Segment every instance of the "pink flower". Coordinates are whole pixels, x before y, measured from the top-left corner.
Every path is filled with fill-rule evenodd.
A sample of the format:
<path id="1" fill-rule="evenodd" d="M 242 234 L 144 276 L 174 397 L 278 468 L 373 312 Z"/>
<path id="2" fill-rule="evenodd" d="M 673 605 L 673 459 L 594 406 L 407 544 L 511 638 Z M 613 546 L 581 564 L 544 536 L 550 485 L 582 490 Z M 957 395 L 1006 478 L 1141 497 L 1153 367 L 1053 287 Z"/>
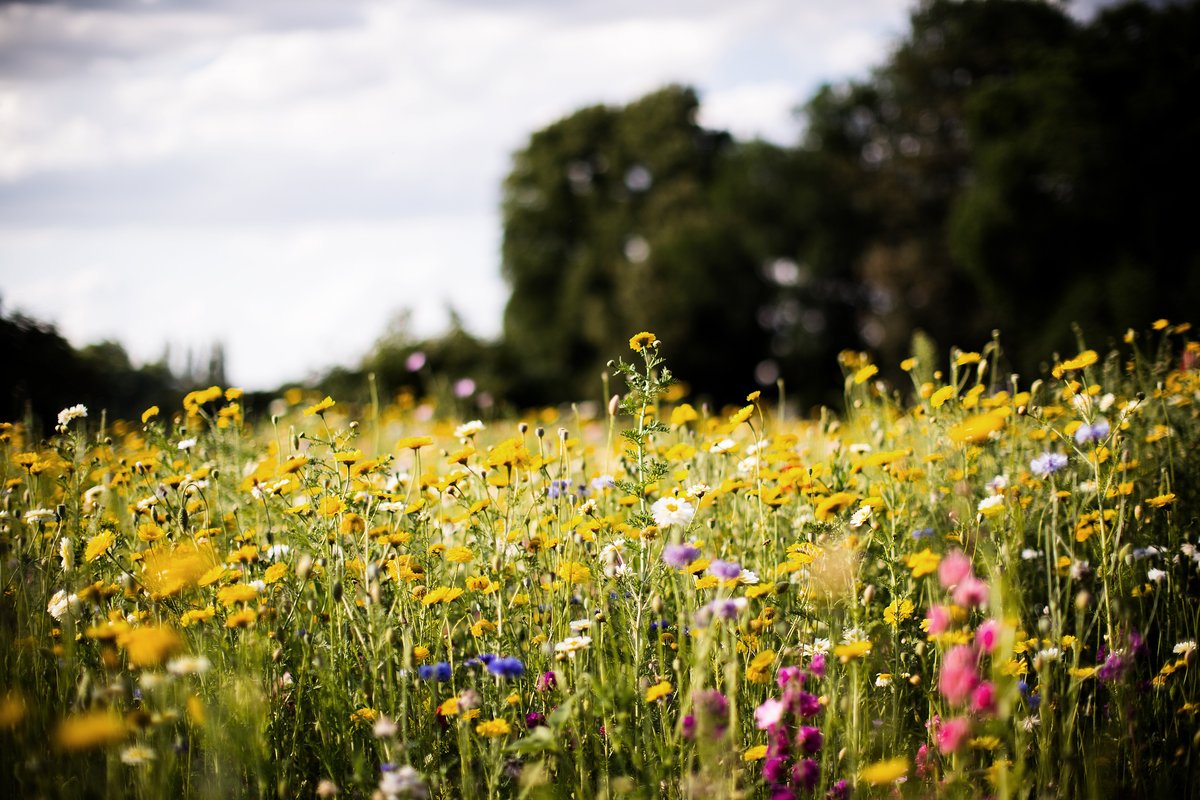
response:
<path id="1" fill-rule="evenodd" d="M 952 704 L 959 705 L 965 702 L 980 682 L 976 667 L 976 655 L 973 649 L 964 645 L 953 647 L 945 654 L 939 679 L 939 691 Z"/>
<path id="2" fill-rule="evenodd" d="M 996 690 L 994 684 L 988 681 L 984 681 L 977 685 L 971 694 L 971 710 L 978 713 L 990 715 L 996 711 Z"/>
<path id="3" fill-rule="evenodd" d="M 988 601 L 989 591 L 987 584 L 973 576 L 967 576 L 957 587 L 953 594 L 954 603 L 964 607 L 973 607 L 982 605 Z"/>
<path id="4" fill-rule="evenodd" d="M 930 635 L 939 635 L 948 629 L 951 621 L 950 612 L 943 606 L 939 605 L 935 605 L 930 607 L 927 613 L 927 619 L 929 620 L 928 631 Z"/>
<path id="5" fill-rule="evenodd" d="M 804 672 L 799 667 L 793 666 L 788 666 L 780 669 L 777 674 L 777 683 L 781 688 L 785 686 L 790 682 L 794 681 L 800 684 L 804 683 L 806 676 Z"/>
<path id="6" fill-rule="evenodd" d="M 982 623 L 977 630 L 975 638 L 976 644 L 982 652 L 991 653 L 996 645 L 1000 630 L 999 622 L 993 619 L 989 619 Z"/>
<path id="7" fill-rule="evenodd" d="M 757 729 L 766 729 L 773 725 L 778 723 L 782 718 L 785 708 L 784 704 L 779 700 L 774 698 L 770 698 L 762 703 L 754 712 Z"/>
<path id="8" fill-rule="evenodd" d="M 968 717 L 957 717 L 943 722 L 937 731 L 936 736 L 939 751 L 945 754 L 953 753 L 961 747 L 970 733 L 971 723 Z"/>
<path id="9" fill-rule="evenodd" d="M 955 550 L 943 557 L 938 568 L 939 580 L 943 588 L 950 588 L 960 583 L 971 574 L 972 568 L 971 560 L 961 550 Z"/>

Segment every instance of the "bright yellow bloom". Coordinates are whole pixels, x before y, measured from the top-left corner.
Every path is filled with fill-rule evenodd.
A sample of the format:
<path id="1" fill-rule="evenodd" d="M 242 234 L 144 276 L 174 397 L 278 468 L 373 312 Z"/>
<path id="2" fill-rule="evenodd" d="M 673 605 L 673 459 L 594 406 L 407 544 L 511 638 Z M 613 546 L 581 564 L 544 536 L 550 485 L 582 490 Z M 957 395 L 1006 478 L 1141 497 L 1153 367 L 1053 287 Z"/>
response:
<path id="1" fill-rule="evenodd" d="M 860 773 L 860 780 L 871 785 L 879 785 L 892 783 L 907 775 L 908 771 L 908 763 L 906 758 L 902 756 L 874 763 L 863 768 Z"/>
<path id="2" fill-rule="evenodd" d="M 729 417 L 729 424 L 735 427 L 749 420 L 755 408 L 752 404 L 744 407 Z"/>
<path id="3" fill-rule="evenodd" d="M 479 723 L 476 727 L 476 732 L 480 735 L 486 737 L 497 737 L 507 735 L 511 730 L 509 723 L 503 719 L 493 719 Z"/>
<path id="4" fill-rule="evenodd" d="M 934 552 L 929 548 L 926 548 L 914 554 L 909 554 L 904 557 L 905 564 L 909 567 L 912 572 L 913 577 L 920 577 L 933 572 L 937 569 L 941 559 L 940 555 Z"/>
<path id="5" fill-rule="evenodd" d="M 144 424 L 161 412 L 157 404 L 146 409 L 141 416 L 141 422 Z"/>
<path id="6" fill-rule="evenodd" d="M 743 752 L 743 761 L 750 762 L 764 759 L 768 749 L 767 745 L 763 744 L 750 747 Z"/>
<path id="7" fill-rule="evenodd" d="M 1156 508 L 1160 508 L 1172 504 L 1175 500 L 1177 496 L 1173 493 L 1166 493 L 1147 499 L 1146 503 L 1152 507 Z"/>
<path id="8" fill-rule="evenodd" d="M 319 402 L 307 408 L 302 412 L 305 417 L 321 414 L 326 410 L 334 406 L 336 402 L 329 396 L 327 396 Z"/>
<path id="9" fill-rule="evenodd" d="M 692 405 L 684 403 L 672 409 L 670 420 L 671 427 L 678 427 L 692 421 L 698 419 L 698 414 Z"/>
<path id="10" fill-rule="evenodd" d="M 473 559 L 473 555 L 470 549 L 464 546 L 454 546 L 447 550 L 444 557 L 448 562 L 462 564 L 468 563 Z"/>
<path id="11" fill-rule="evenodd" d="M 873 364 L 867 364 L 856 371 L 853 378 L 854 384 L 859 385 L 863 384 L 878 373 L 878 367 Z"/>
<path id="12" fill-rule="evenodd" d="M 948 436 L 956 444 L 975 444 L 986 440 L 994 432 L 1004 426 L 1005 416 L 994 411 L 970 416 L 949 429 Z"/>
<path id="13" fill-rule="evenodd" d="M 183 641 L 175 631 L 167 627 L 149 626 L 130 630 L 118 637 L 118 645 L 125 649 L 130 666 L 137 668 L 157 667 L 170 656 L 182 651 Z"/>
<path id="14" fill-rule="evenodd" d="M 239 603 L 245 603 L 257 599 L 259 592 L 255 586 L 247 584 L 235 584 L 223 587 L 218 591 L 217 596 L 218 601 L 227 608 Z"/>
<path id="15" fill-rule="evenodd" d="M 106 711 L 96 711 L 68 718 L 61 723 L 56 731 L 55 738 L 58 747 L 65 750 L 81 750 L 113 744 L 124 740 L 129 732 L 123 719 L 113 713 Z"/>
<path id="16" fill-rule="evenodd" d="M 673 687 L 671 683 L 667 681 L 662 681 L 646 689 L 645 700 L 648 703 L 654 702 L 667 696 L 673 691 Z"/>
<path id="17" fill-rule="evenodd" d="M 898 626 L 902 622 L 912 616 L 915 608 L 914 603 L 910 600 L 906 598 L 901 600 L 893 600 L 884 610 L 884 617 L 885 621 L 894 626 Z"/>
<path id="18" fill-rule="evenodd" d="M 397 441 L 396 445 L 396 449 L 410 449 L 415 451 L 421 448 L 432 445 L 433 441 L 432 437 L 426 436 L 413 436 L 403 438 Z"/>
<path id="19" fill-rule="evenodd" d="M 227 617 L 225 624 L 226 628 L 231 629 L 243 627 L 249 627 L 254 624 L 257 618 L 257 614 L 255 610 L 246 608 Z"/>
<path id="20" fill-rule="evenodd" d="M 636 352 L 640 352 L 645 348 L 654 344 L 658 340 L 654 333 L 643 331 L 630 338 L 629 343 L 630 349 Z"/>
<path id="21" fill-rule="evenodd" d="M 930 398 L 930 403 L 933 408 L 939 408 L 947 401 L 955 396 L 955 386 L 945 386 L 935 391 Z"/>
<path id="22" fill-rule="evenodd" d="M 454 587 L 437 587 L 426 594 L 422 599 L 423 605 L 430 606 L 439 603 L 448 603 L 462 595 L 464 591 L 463 589 Z"/>
<path id="23" fill-rule="evenodd" d="M 589 582 L 591 578 L 590 571 L 587 566 L 579 562 L 566 561 L 560 564 L 557 571 L 558 576 L 563 579 L 574 585 L 583 584 Z"/>
<path id="24" fill-rule="evenodd" d="M 93 562 L 108 551 L 113 546 L 115 539 L 114 534 L 108 531 L 104 531 L 90 538 L 85 549 L 85 560 L 88 562 Z"/>
<path id="25" fill-rule="evenodd" d="M 184 612 L 180 617 L 180 626 L 185 628 L 197 623 L 209 620 L 215 615 L 215 610 L 212 606 L 201 609 L 195 609 Z"/>
<path id="26" fill-rule="evenodd" d="M 833 651 L 842 663 L 848 662 L 871 652 L 872 644 L 870 641 L 864 640 L 836 646 Z"/>

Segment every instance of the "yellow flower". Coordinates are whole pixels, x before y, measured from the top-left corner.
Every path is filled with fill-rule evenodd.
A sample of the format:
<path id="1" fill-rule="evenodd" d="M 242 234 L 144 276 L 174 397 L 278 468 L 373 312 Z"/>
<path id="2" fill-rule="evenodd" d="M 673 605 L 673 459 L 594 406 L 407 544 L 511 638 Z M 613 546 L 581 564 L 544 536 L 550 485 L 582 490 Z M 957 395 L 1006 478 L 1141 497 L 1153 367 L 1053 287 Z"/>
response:
<path id="1" fill-rule="evenodd" d="M 856 371 L 853 378 L 854 384 L 859 385 L 863 384 L 878 373 L 878 369 L 876 365 L 872 364 L 867 364 Z"/>
<path id="2" fill-rule="evenodd" d="M 572 584 L 577 585 L 586 583 L 590 581 L 590 571 L 587 566 L 579 562 L 567 561 L 560 564 L 557 571 L 558 576 Z"/>
<path id="3" fill-rule="evenodd" d="M 475 729 L 478 734 L 485 737 L 497 737 L 506 735 L 511 731 L 511 727 L 507 721 L 503 719 L 492 719 L 478 724 Z"/>
<path id="4" fill-rule="evenodd" d="M 729 424 L 734 427 L 735 427 L 749 420 L 755 408 L 753 404 L 744 407 L 729 417 Z"/>
<path id="5" fill-rule="evenodd" d="M 130 630 L 118 637 L 118 645 L 125 649 L 131 667 L 142 668 L 159 666 L 168 656 L 173 655 L 182 649 L 183 643 L 178 634 L 169 627 L 149 626 Z"/>
<path id="6" fill-rule="evenodd" d="M 146 409 L 141 416 L 141 421 L 144 425 L 151 419 L 159 414 L 160 410 L 158 406 L 154 405 Z"/>
<path id="7" fill-rule="evenodd" d="M 65 750 L 82 750 L 116 743 L 126 739 L 128 731 L 125 721 L 115 714 L 105 711 L 95 711 L 67 718 L 58 727 L 55 737 L 58 747 Z"/>
<path id="8" fill-rule="evenodd" d="M 244 603 L 257 599 L 259 592 L 255 586 L 247 584 L 235 584 L 223 587 L 218 591 L 217 596 L 218 601 L 227 608 L 239 603 Z"/>
<path id="9" fill-rule="evenodd" d="M 422 599 L 422 605 L 429 606 L 439 603 L 447 603 L 457 598 L 463 594 L 464 590 L 460 588 L 442 587 L 437 587 L 426 594 Z"/>
<path id="10" fill-rule="evenodd" d="M 984 441 L 994 432 L 1004 426 L 1005 416 L 994 411 L 970 416 L 949 429 L 948 436 L 956 444 L 974 444 Z"/>
<path id="11" fill-rule="evenodd" d="M 356 723 L 369 724 L 375 722 L 379 716 L 379 712 L 375 709 L 368 707 L 363 707 L 354 711 L 350 716 L 350 723 Z"/>
<path id="12" fill-rule="evenodd" d="M 684 403 L 672 409 L 670 420 L 671 427 L 678 427 L 692 421 L 698 419 L 698 414 L 692 405 Z"/>
<path id="13" fill-rule="evenodd" d="M 662 681 L 646 689 L 645 700 L 648 703 L 654 702 L 667 696 L 673 691 L 673 687 L 671 683 L 667 681 Z"/>
<path id="14" fill-rule="evenodd" d="M 180 626 L 185 628 L 197 623 L 209 620 L 215 615 L 215 610 L 212 606 L 201 609 L 194 609 L 183 613 L 180 617 Z"/>
<path id="15" fill-rule="evenodd" d="M 197 544 L 190 539 L 173 546 L 155 547 L 144 552 L 142 560 L 143 571 L 141 580 L 154 599 L 169 597 L 200 586 L 200 578 L 216 564 L 218 556 L 209 544 Z"/>
<path id="16" fill-rule="evenodd" d="M 829 521 L 833 516 L 856 502 L 858 498 L 854 495 L 846 492 L 838 492 L 821 500 L 817 505 L 814 514 L 819 521 Z"/>
<path id="17" fill-rule="evenodd" d="M 908 763 L 906 757 L 898 757 L 874 763 L 863 768 L 860 774 L 860 781 L 874 785 L 879 785 L 892 783 L 907 775 L 908 769 Z"/>
<path id="18" fill-rule="evenodd" d="M 85 561 L 92 562 L 96 560 L 110 549 L 116 540 L 112 532 L 104 531 L 90 538 L 85 549 Z"/>
<path id="19" fill-rule="evenodd" d="M 249 627 L 254 624 L 257 618 L 257 613 L 252 609 L 244 609 L 227 617 L 225 624 L 226 628 L 231 629 L 243 627 Z"/>
<path id="20" fill-rule="evenodd" d="M 462 564 L 468 563 L 473 559 L 473 555 L 470 549 L 464 546 L 454 546 L 447 550 L 444 557 L 448 562 Z"/>
<path id="21" fill-rule="evenodd" d="M 1177 496 L 1173 493 L 1166 493 L 1147 499 L 1146 503 L 1152 507 L 1156 508 L 1160 508 L 1172 504 L 1175 500 Z"/>
<path id="22" fill-rule="evenodd" d="M 902 622 L 907 619 L 913 614 L 915 607 L 912 601 L 908 599 L 894 600 L 884 609 L 884 615 L 885 621 L 894 626 L 898 626 Z"/>
<path id="23" fill-rule="evenodd" d="M 767 745 L 763 744 L 750 747 L 743 752 L 743 761 L 750 762 L 764 759 L 768 749 Z"/>
<path id="24" fill-rule="evenodd" d="M 645 348 L 653 345 L 657 340 L 655 334 L 649 332 L 643 331 L 630 338 L 629 343 L 630 349 L 636 352 L 640 352 Z"/>
<path id="25" fill-rule="evenodd" d="M 842 663 L 848 662 L 871 652 L 872 644 L 870 641 L 864 640 L 836 646 L 833 651 Z"/>
<path id="26" fill-rule="evenodd" d="M 935 391 L 930 398 L 930 403 L 933 408 L 939 408 L 947 401 L 955 396 L 955 386 L 945 386 Z"/>
<path id="27" fill-rule="evenodd" d="M 913 577 L 920 577 L 931 573 L 936 570 L 940 562 L 940 555 L 934 552 L 929 548 L 925 548 L 917 553 L 904 556 L 905 565 L 909 567 L 912 572 Z"/>
<path id="28" fill-rule="evenodd" d="M 326 410 L 334 406 L 336 402 L 329 396 L 327 396 L 319 402 L 307 408 L 302 412 L 305 417 L 321 414 Z"/>
<path id="29" fill-rule="evenodd" d="M 275 583 L 282 579 L 289 569 L 287 564 L 283 563 L 275 563 L 268 568 L 265 573 L 263 579 L 264 583 L 269 584 Z"/>
<path id="30" fill-rule="evenodd" d="M 396 445 L 396 449 L 410 449 L 416 451 L 423 447 L 429 446 L 433 444 L 433 437 L 425 436 L 413 436 L 403 438 L 397 441 Z"/>

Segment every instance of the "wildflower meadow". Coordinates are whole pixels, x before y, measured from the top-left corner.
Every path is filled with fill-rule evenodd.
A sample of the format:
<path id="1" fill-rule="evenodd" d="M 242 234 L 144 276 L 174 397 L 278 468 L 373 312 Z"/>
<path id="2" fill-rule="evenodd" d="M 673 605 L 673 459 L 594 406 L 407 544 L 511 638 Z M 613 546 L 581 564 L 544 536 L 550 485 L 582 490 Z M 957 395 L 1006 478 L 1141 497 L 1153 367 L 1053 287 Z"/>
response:
<path id="1" fill-rule="evenodd" d="M 64 409 L 45 440 L 14 419 L 0 428 L 0 759 L 9 797 L 261 798 L 563 798 L 1136 797 L 1197 795 L 1200 736 L 1200 544 L 1199 540 L 1200 350 L 1189 325 L 1162 321 L 1097 348 L 1050 359 L 1036 379 L 1005 374 L 999 338 L 976 351 L 918 355 L 898 366 L 910 383 L 891 386 L 867 353 L 844 352 L 845 411 L 796 414 L 778 389 L 724 410 L 706 407 L 670 378 L 670 352 L 687 346 L 638 332 L 611 363 L 612 402 L 535 410 L 520 418 L 461 419 L 452 402 L 408 396 L 356 405 L 292 390 L 265 408 L 248 408 L 239 389 L 216 386 L 187 395 L 181 408 L 149 408 L 136 420 L 114 420 L 82 405 Z"/>

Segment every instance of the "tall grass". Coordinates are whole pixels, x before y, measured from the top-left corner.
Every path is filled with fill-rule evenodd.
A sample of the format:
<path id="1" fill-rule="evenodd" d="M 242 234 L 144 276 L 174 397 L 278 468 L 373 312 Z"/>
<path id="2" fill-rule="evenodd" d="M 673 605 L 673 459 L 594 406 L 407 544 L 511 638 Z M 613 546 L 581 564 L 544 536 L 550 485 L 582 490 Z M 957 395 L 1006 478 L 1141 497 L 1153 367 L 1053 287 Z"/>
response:
<path id="1" fill-rule="evenodd" d="M 883 385 L 868 354 L 844 353 L 846 413 L 782 419 L 756 395 L 720 413 L 692 407 L 666 371 L 671 344 L 640 333 L 612 369 L 629 387 L 601 416 L 544 410 L 523 420 L 468 421 L 444 417 L 433 400 L 348 409 L 328 398 L 281 397 L 269 418 L 243 410 L 237 389 L 193 392 L 178 411 L 147 410 L 139 422 L 110 421 L 67 409 L 49 441 L 30 442 L 17 422 L 0 429 L 0 474 L 5 490 L 0 528 L 0 760 L 16 797 L 723 797 L 886 796 L 1105 797 L 1195 793 L 1200 701 L 1196 673 L 1200 556 L 1196 544 L 1200 353 L 1187 325 L 1160 324 L 1104 356 L 1084 347 L 1031 385 L 997 372 L 999 344 L 937 364 L 905 361 L 911 391 Z"/>

